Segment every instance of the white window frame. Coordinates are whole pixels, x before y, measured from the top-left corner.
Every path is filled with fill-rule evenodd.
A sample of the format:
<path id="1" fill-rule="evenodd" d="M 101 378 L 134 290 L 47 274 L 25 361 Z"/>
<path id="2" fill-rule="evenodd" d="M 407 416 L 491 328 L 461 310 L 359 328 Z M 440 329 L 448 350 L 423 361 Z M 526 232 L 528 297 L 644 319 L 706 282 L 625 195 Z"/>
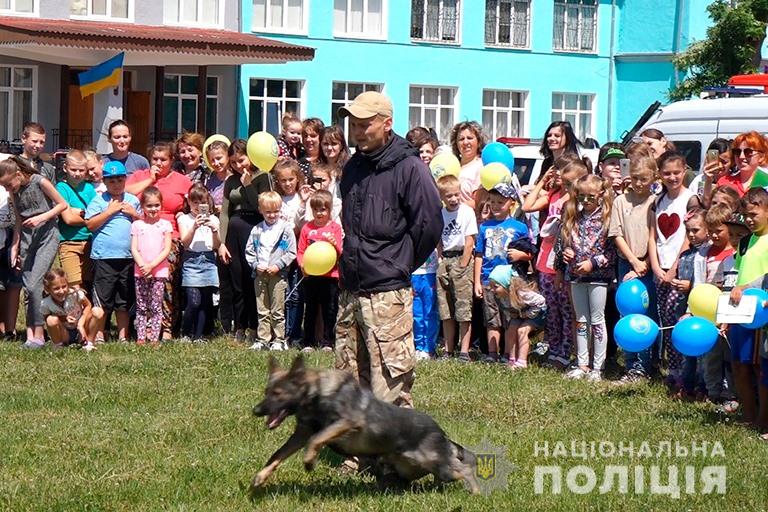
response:
<path id="1" fill-rule="evenodd" d="M 366 82 L 338 81 L 332 81 L 331 88 L 331 114 L 329 118 L 333 123 L 338 108 L 349 104 L 355 98 L 349 95 L 349 85 L 358 85 L 363 87 L 363 91 L 371 91 L 384 92 L 384 83 Z M 339 124 L 347 138 L 348 145 L 352 146 L 349 128 L 349 117 L 344 117 Z M 340 84 L 344 84 L 344 99 L 333 98 L 333 89 Z"/>
<path id="2" fill-rule="evenodd" d="M 255 0 L 251 0 L 251 31 L 258 33 L 292 34 L 299 35 L 308 35 L 308 26 L 309 0 L 302 0 L 302 15 L 301 26 L 298 30 L 285 27 L 287 15 L 286 0 L 283 0 L 283 15 L 282 19 L 283 23 L 283 27 L 274 27 L 266 25 L 262 27 L 255 25 L 255 19 L 253 13 Z M 271 0 L 265 0 L 266 17 L 268 21 L 271 19 Z"/>
<path id="3" fill-rule="evenodd" d="M 38 116 L 38 91 L 39 87 L 38 78 L 38 66 L 34 65 L 22 65 L 0 64 L 0 68 L 9 68 L 11 73 L 11 79 L 10 86 L 0 86 L 0 91 L 9 92 L 9 115 L 6 121 L 6 126 L 9 142 L 21 136 L 22 125 L 15 130 L 13 125 L 14 111 L 14 91 L 20 90 L 32 92 L 31 107 L 31 118 L 25 120 L 21 123 L 37 120 Z M 14 87 L 13 82 L 14 69 L 23 68 L 32 69 L 32 87 Z"/>
<path id="4" fill-rule="evenodd" d="M 368 24 L 368 0 L 363 0 L 364 4 L 363 11 L 363 32 L 352 32 L 348 30 L 350 16 L 349 16 L 351 0 L 344 0 L 346 3 L 346 12 L 347 26 L 344 31 L 340 32 L 336 30 L 334 18 L 333 34 L 333 38 L 361 39 L 376 40 L 386 40 L 388 32 L 388 6 L 389 0 L 381 0 L 382 6 L 382 11 L 381 32 L 378 34 L 372 34 L 368 33 L 366 28 Z M 332 7 L 335 11 L 335 0 Z"/>
<path id="5" fill-rule="evenodd" d="M 524 45 L 516 45 L 511 42 L 514 38 L 514 31 L 513 18 L 509 19 L 510 25 L 510 43 L 498 42 L 499 37 L 500 5 L 500 0 L 496 0 L 495 19 L 495 36 L 493 42 L 488 41 L 488 26 L 489 22 L 487 18 L 488 8 L 487 4 L 489 0 L 486 0 L 486 9 L 485 46 L 490 47 L 520 49 L 530 49 L 531 39 L 531 34 L 533 25 L 532 20 L 532 0 L 514 0 L 510 3 L 524 2 L 527 4 L 526 21 L 526 41 Z M 513 10 L 510 14 L 513 16 Z"/>
<path id="6" fill-rule="evenodd" d="M 225 4 L 225 0 L 217 0 L 218 6 L 217 19 L 217 23 L 211 23 L 200 19 L 202 11 L 202 6 L 203 0 L 196 0 L 197 6 L 198 19 L 191 21 L 171 20 L 166 18 L 167 13 L 166 8 L 166 1 L 172 1 L 181 4 L 184 0 L 163 0 L 163 24 L 170 26 L 199 26 L 220 28 L 224 26 Z M 178 13 L 181 14 L 181 5 L 179 5 Z"/>
<path id="7" fill-rule="evenodd" d="M 599 41 L 598 26 L 599 10 L 600 4 L 599 0 L 577 0 L 578 4 L 574 3 L 570 3 L 565 0 L 554 0 L 554 10 L 556 11 L 559 5 L 564 7 L 562 26 L 562 32 L 563 47 L 560 48 L 555 45 L 555 30 L 557 30 L 557 12 L 553 13 L 553 52 L 584 53 L 590 54 L 597 53 Z M 579 48 L 566 48 L 568 27 L 567 20 L 567 11 L 568 7 L 576 7 L 578 10 L 578 34 Z M 594 10 L 594 18 L 592 19 L 593 45 L 592 49 L 585 49 L 581 48 L 581 40 L 585 21 L 584 14 L 585 8 L 590 8 Z M 585 4 L 584 1 L 593 1 L 595 4 Z"/>
<path id="8" fill-rule="evenodd" d="M 178 99 L 178 105 L 176 125 L 176 134 L 182 133 L 185 129 L 182 125 L 182 100 L 187 99 L 191 99 L 195 101 L 196 108 L 195 121 L 196 126 L 192 130 L 186 129 L 188 131 L 196 131 L 198 122 L 197 116 L 198 100 L 197 92 L 193 94 L 181 92 L 181 83 L 182 77 L 197 77 L 198 75 L 187 73 L 165 73 L 163 78 L 170 77 L 178 77 L 179 83 L 179 88 L 176 93 L 166 93 L 163 86 L 162 98 L 169 97 L 174 97 Z M 218 102 L 219 98 L 220 85 L 222 81 L 221 77 L 216 75 L 210 75 L 206 77 L 206 100 L 213 99 Z M 215 78 L 217 81 L 217 95 L 211 95 L 207 93 L 207 78 Z M 214 132 L 219 129 L 219 117 L 220 109 L 216 108 L 216 115 Z M 198 83 L 198 88 L 201 86 Z M 209 129 L 206 126 L 206 131 Z"/>
<path id="9" fill-rule="evenodd" d="M 26 17 L 39 17 L 40 0 L 33 0 L 33 7 L 32 12 L 20 12 L 16 10 L 16 6 L 17 0 L 10 0 L 10 7 L 7 9 L 0 9 L 0 15 L 4 15 Z"/>
<path id="10" fill-rule="evenodd" d="M 121 22 L 134 23 L 134 12 L 136 0 L 127 0 L 128 4 L 128 18 L 116 17 L 111 16 L 111 0 L 107 0 L 107 15 L 92 14 L 93 4 L 93 0 L 81 0 L 86 3 L 86 15 L 72 14 L 70 13 L 70 19 L 89 20 L 95 20 L 115 22 Z M 69 0 L 70 8 L 71 9 L 72 0 Z"/>
<path id="11" fill-rule="evenodd" d="M 444 0 L 439 0 L 438 15 L 438 38 L 429 38 L 425 37 L 426 32 L 427 18 L 427 0 L 423 0 L 423 10 L 421 18 L 422 37 L 415 37 L 411 36 L 411 40 L 417 42 L 422 42 L 435 44 L 454 45 L 461 45 L 462 37 L 462 24 L 464 1 L 460 0 L 456 0 L 456 14 L 455 37 L 453 40 L 443 40 L 444 25 L 441 21 L 442 15 L 444 11 Z M 413 2 L 411 4 L 413 10 Z"/>
<path id="12" fill-rule="evenodd" d="M 496 89 L 488 88 L 482 90 L 481 103 L 481 118 L 486 111 L 490 111 L 493 115 L 491 128 L 484 126 L 482 127 L 491 140 L 496 140 L 500 137 L 512 137 L 525 138 L 528 133 L 528 124 L 529 118 L 528 111 L 529 91 L 518 90 Z M 520 129 L 518 135 L 504 134 L 500 134 L 496 133 L 496 121 L 499 115 L 506 115 L 508 120 L 508 125 L 510 125 L 509 120 L 513 113 L 521 113 Z M 520 107 L 514 107 L 510 105 L 502 106 L 498 106 L 498 93 L 503 93 L 516 94 L 521 96 Z M 483 97 L 486 92 L 494 92 L 494 97 L 493 106 L 488 106 L 484 105 Z"/>
<path id="13" fill-rule="evenodd" d="M 450 132 L 450 127 L 448 133 L 440 133 L 440 127 L 442 119 L 442 110 L 450 107 L 454 113 L 448 124 L 452 127 L 457 121 L 459 102 L 459 88 L 455 86 L 416 84 L 409 84 L 409 129 L 418 126 L 424 126 L 429 128 L 424 121 L 424 110 L 427 108 L 435 108 L 438 110 L 437 115 L 436 126 L 432 127 L 436 132 L 441 143 L 448 143 Z M 427 89 L 438 89 L 438 99 L 436 104 L 429 103 L 424 103 L 424 91 Z M 440 100 L 443 90 L 449 90 L 453 91 L 453 102 L 449 105 L 442 104 Z M 410 101 L 411 91 L 414 88 L 421 88 L 421 99 L 420 103 L 413 103 Z M 415 107 L 420 109 L 418 122 L 414 122 L 411 118 L 411 108 Z"/>
<path id="14" fill-rule="evenodd" d="M 587 136 L 594 137 L 594 131 L 596 115 L 596 102 L 597 94 L 589 92 L 575 92 L 553 91 L 552 97 L 557 94 L 562 95 L 562 101 L 559 108 L 552 106 L 551 113 L 552 121 L 561 120 L 566 121 L 566 115 L 570 114 L 575 116 L 575 123 L 571 123 L 574 132 L 578 138 L 582 140 Z M 565 107 L 566 103 L 566 96 L 577 96 L 577 105 L 576 109 L 569 109 Z M 580 118 L 580 114 L 590 114 L 590 126 L 582 130 Z M 582 110 L 580 106 L 581 100 L 580 96 L 588 96 L 590 100 L 589 110 Z"/>
<path id="15" fill-rule="evenodd" d="M 300 118 L 304 118 L 305 102 L 305 91 L 306 81 L 301 79 L 283 78 L 253 77 L 249 77 L 248 88 L 248 103 L 246 107 L 248 114 L 248 126 L 250 126 L 250 105 L 251 101 L 263 101 L 265 104 L 269 102 L 274 103 L 279 103 L 278 125 L 286 110 L 285 106 L 287 102 L 299 103 L 299 112 L 293 112 Z M 282 81 L 282 92 L 280 97 L 267 96 L 267 81 Z M 250 93 L 251 82 L 255 80 L 264 80 L 264 96 L 252 96 Z M 290 97 L 286 96 L 286 82 L 298 82 L 299 97 Z M 267 129 L 267 121 L 268 109 L 263 109 L 262 127 L 263 131 Z M 279 134 L 272 134 L 276 136 Z"/>

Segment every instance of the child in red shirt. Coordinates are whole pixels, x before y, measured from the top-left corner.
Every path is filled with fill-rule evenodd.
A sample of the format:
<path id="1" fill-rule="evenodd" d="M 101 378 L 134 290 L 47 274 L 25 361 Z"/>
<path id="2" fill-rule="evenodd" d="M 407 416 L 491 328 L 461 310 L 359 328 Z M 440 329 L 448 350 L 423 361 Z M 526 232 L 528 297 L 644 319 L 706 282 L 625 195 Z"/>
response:
<path id="1" fill-rule="evenodd" d="M 339 278 L 338 265 L 334 265 L 333 269 L 323 276 L 309 276 L 305 274 L 304 283 L 305 306 L 304 327 L 304 352 L 311 352 L 318 345 L 315 333 L 318 308 L 321 310 L 323 325 L 323 337 L 319 343 L 323 351 L 332 351 L 335 341 L 334 329 L 338 306 Z M 335 247 L 338 254 L 342 252 L 342 242 L 343 238 L 342 229 L 339 223 L 331 220 L 333 197 L 331 193 L 325 190 L 319 190 L 314 193 L 309 201 L 314 219 L 303 226 L 300 233 L 297 250 L 297 260 L 300 267 L 304 272 L 304 254 L 309 245 L 315 242 L 324 241 L 329 242 Z"/>

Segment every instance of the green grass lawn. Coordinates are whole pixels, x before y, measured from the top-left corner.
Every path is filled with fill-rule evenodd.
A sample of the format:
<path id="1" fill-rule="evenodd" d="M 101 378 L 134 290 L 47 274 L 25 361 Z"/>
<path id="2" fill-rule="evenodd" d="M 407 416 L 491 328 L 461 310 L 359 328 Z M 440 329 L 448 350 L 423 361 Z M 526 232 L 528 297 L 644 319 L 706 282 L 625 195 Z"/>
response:
<path id="1" fill-rule="evenodd" d="M 15 344 L 0 345 L 3 370 L 0 375 L 0 510 L 206 510 L 333 511 L 586 510 L 765 510 L 768 506 L 768 443 L 761 443 L 753 431 L 723 420 L 706 404 L 677 403 L 667 399 L 661 385 L 620 388 L 608 383 L 565 382 L 560 374 L 536 368 L 514 373 L 496 367 L 427 361 L 418 367 L 414 395 L 417 407 L 433 416 L 454 441 L 473 447 L 484 439 L 503 448 L 515 469 L 509 475 L 507 491 L 473 497 L 459 483 L 436 489 L 428 478 L 403 494 L 380 494 L 372 478 L 341 474 L 335 467 L 340 459 L 324 454 L 313 473 L 306 473 L 296 455 L 275 473 L 264 490 L 252 502 L 245 491 L 251 478 L 292 431 L 293 420 L 269 432 L 263 418 L 253 418 L 250 408 L 261 399 L 266 377 L 267 353 L 253 353 L 242 347 L 220 342 L 202 346 L 169 345 L 158 350 L 130 345 L 106 345 L 90 355 L 76 350 L 24 352 Z M 631 458 L 627 455 L 592 459 L 534 457 L 534 444 L 548 442 L 551 451 L 559 440 L 570 446 L 571 441 L 633 443 L 637 449 L 646 440 L 655 449 L 663 440 L 685 444 L 720 441 L 726 457 Z M 668 466 L 677 465 L 681 474 L 679 500 L 663 494 L 635 493 L 631 468 L 628 493 L 598 491 L 607 465 L 661 466 L 665 485 Z M 590 494 L 576 495 L 563 483 L 562 494 L 534 493 L 534 472 L 537 465 L 562 465 L 563 473 L 580 464 L 595 470 L 598 485 Z M 721 465 L 727 469 L 726 494 L 686 494 L 683 467 L 693 465 L 698 473 L 704 466 Z M 330 355 L 314 354 L 307 358 L 309 365 L 328 367 L 333 361 Z M 279 354 L 285 365 L 296 353 Z"/>

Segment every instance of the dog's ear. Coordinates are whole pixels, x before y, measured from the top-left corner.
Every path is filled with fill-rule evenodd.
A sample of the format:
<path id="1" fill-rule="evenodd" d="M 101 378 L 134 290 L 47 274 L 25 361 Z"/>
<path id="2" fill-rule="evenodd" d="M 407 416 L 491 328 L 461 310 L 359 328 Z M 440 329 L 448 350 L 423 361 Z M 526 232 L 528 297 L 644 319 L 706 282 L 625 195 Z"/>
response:
<path id="1" fill-rule="evenodd" d="M 302 355 L 298 355 L 294 360 L 290 369 L 290 373 L 294 374 L 297 373 L 303 372 L 305 368 L 304 363 L 304 361 Z"/>
<path id="2" fill-rule="evenodd" d="M 279 365 L 276 359 L 271 355 L 270 355 L 268 359 L 268 371 L 269 375 L 271 375 L 280 369 Z"/>

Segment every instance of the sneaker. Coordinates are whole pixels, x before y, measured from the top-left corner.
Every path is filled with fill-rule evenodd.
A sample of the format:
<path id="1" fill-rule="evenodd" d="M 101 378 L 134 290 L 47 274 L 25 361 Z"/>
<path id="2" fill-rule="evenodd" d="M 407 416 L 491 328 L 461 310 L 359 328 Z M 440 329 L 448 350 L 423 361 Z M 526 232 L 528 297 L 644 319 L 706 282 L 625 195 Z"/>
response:
<path id="1" fill-rule="evenodd" d="M 510 363 L 514 364 L 515 359 L 510 357 L 505 354 L 506 355 L 502 355 L 499 359 L 498 362 L 503 365 L 506 365 Z"/>
<path id="2" fill-rule="evenodd" d="M 245 343 L 246 339 L 245 331 L 243 330 L 237 330 L 234 335 L 234 338 L 235 342 L 240 343 Z"/>
<path id="3" fill-rule="evenodd" d="M 489 364 L 498 362 L 498 355 L 495 355 L 487 354 L 482 360 L 483 363 L 487 363 Z"/>
<path id="4" fill-rule="evenodd" d="M 303 347 L 301 350 L 302 353 L 310 353 L 314 352 L 314 348 L 310 346 L 305 346 L 307 347 Z"/>
<path id="5" fill-rule="evenodd" d="M 45 345 L 44 341 L 40 340 L 27 340 L 21 347 L 22 349 L 31 350 L 35 350 L 42 349 Z"/>
<path id="6" fill-rule="evenodd" d="M 120 338 L 118 342 L 121 344 L 125 344 L 129 343 L 129 340 L 126 338 Z"/>
<path id="7" fill-rule="evenodd" d="M 444 361 L 448 361 L 454 358 L 454 354 L 455 353 L 443 351 L 437 358 L 437 360 Z"/>
<path id="8" fill-rule="evenodd" d="M 272 342 L 269 346 L 269 350 L 272 351 L 284 351 L 289 350 L 284 342 Z"/>
<path id="9" fill-rule="evenodd" d="M 179 340 L 180 343 L 186 344 L 190 344 L 194 341 L 188 336 L 182 336 Z"/>
<path id="10" fill-rule="evenodd" d="M 194 344 L 203 344 L 207 343 L 207 339 L 203 338 L 197 338 L 191 341 Z"/>
<path id="11" fill-rule="evenodd" d="M 265 349 L 266 347 L 264 343 L 258 342 L 254 342 L 253 344 L 249 346 L 250 351 L 251 350 L 260 351 Z"/>
<path id="12" fill-rule="evenodd" d="M 646 373 L 644 371 L 632 368 L 618 381 L 618 384 L 626 385 L 639 383 L 646 382 L 650 380 Z"/>
<path id="13" fill-rule="evenodd" d="M 96 347 L 93 343 L 89 342 L 87 342 L 82 346 L 82 350 L 87 351 L 85 352 L 90 352 L 96 349 Z"/>
<path id="14" fill-rule="evenodd" d="M 534 347 L 532 351 L 533 353 L 543 357 L 544 356 L 548 353 L 549 349 L 549 345 L 547 343 L 541 342 Z"/>
<path id="15" fill-rule="evenodd" d="M 334 351 L 334 349 L 332 346 L 328 345 L 324 345 L 321 349 L 322 352 L 327 352 L 329 353 Z"/>
<path id="16" fill-rule="evenodd" d="M 416 350 L 414 358 L 415 357 L 416 361 L 422 361 L 429 360 L 431 359 L 431 355 L 427 352 L 426 351 Z"/>
<path id="17" fill-rule="evenodd" d="M 578 366 L 575 366 L 565 373 L 565 378 L 569 379 L 578 380 L 586 377 L 588 373 Z"/>
<path id="18" fill-rule="evenodd" d="M 457 359 L 459 363 L 471 363 L 472 361 L 471 357 L 470 357 L 469 353 L 465 352 L 461 352 L 463 353 L 459 353 L 459 355 Z"/>
<path id="19" fill-rule="evenodd" d="M 586 373 L 585 379 L 589 382 L 598 382 L 602 381 L 602 372 L 599 370 L 591 370 L 590 372 Z"/>

